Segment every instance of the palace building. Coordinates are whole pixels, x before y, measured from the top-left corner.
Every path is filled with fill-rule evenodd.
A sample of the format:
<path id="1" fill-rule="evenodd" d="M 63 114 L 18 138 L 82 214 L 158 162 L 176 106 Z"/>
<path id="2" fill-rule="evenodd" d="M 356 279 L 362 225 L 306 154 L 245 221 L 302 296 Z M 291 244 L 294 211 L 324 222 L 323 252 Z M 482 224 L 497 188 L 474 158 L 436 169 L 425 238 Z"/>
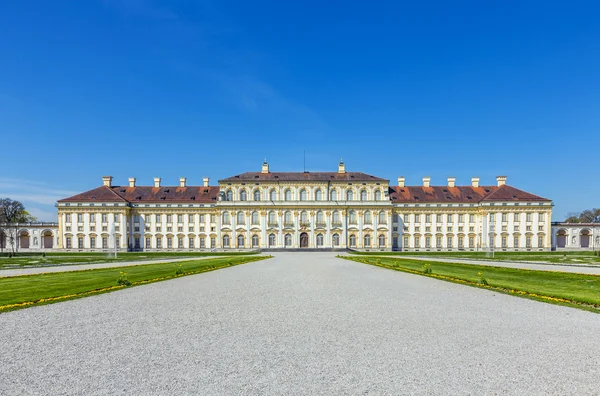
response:
<path id="1" fill-rule="evenodd" d="M 58 248 L 76 251 L 111 251 L 115 249 L 141 251 L 189 251 L 243 249 L 351 249 L 377 251 L 477 251 L 494 249 L 501 251 L 551 250 L 551 228 L 552 202 L 508 185 L 504 176 L 498 176 L 495 185 L 479 185 L 479 178 L 473 178 L 470 185 L 457 187 L 455 178 L 448 178 L 446 186 L 433 186 L 429 177 L 424 177 L 420 186 L 407 186 L 403 177 L 399 177 L 396 186 L 391 186 L 389 180 L 359 172 L 348 172 L 341 161 L 336 172 L 272 172 L 265 160 L 259 172 L 247 172 L 220 180 L 217 186 L 209 186 L 209 178 L 204 178 L 202 186 L 188 186 L 185 178 L 181 178 L 178 185 L 163 186 L 160 178 L 154 178 L 154 186 L 136 186 L 136 178 L 130 178 L 127 186 L 114 185 L 111 176 L 104 176 L 101 187 L 58 201 Z"/>

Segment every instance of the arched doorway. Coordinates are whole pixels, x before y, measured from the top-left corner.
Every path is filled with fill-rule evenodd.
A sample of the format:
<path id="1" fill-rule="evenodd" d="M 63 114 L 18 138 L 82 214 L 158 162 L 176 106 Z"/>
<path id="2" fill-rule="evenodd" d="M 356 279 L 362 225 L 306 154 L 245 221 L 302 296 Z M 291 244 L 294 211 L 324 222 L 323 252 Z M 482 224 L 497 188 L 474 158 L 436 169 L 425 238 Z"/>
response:
<path id="1" fill-rule="evenodd" d="M 580 244 L 581 248 L 589 248 L 590 246 L 590 239 L 591 235 L 590 230 L 585 229 L 587 230 L 582 230 L 580 234 Z"/>
<path id="2" fill-rule="evenodd" d="M 47 230 L 43 232 L 42 237 L 42 247 L 46 249 L 51 248 L 53 248 L 53 235 L 52 231 L 48 230 Z"/>
<path id="3" fill-rule="evenodd" d="M 556 247 L 559 248 L 565 248 L 567 239 L 567 231 L 565 230 L 559 230 L 556 235 Z"/>
<path id="4" fill-rule="evenodd" d="M 308 246 L 308 234 L 305 232 L 304 232 L 300 234 L 300 247 L 303 248 L 307 248 Z"/>
<path id="5" fill-rule="evenodd" d="M 24 230 L 19 232 L 19 247 L 24 249 L 28 249 L 30 247 L 29 242 L 29 240 L 30 236 L 28 231 L 27 231 Z"/>

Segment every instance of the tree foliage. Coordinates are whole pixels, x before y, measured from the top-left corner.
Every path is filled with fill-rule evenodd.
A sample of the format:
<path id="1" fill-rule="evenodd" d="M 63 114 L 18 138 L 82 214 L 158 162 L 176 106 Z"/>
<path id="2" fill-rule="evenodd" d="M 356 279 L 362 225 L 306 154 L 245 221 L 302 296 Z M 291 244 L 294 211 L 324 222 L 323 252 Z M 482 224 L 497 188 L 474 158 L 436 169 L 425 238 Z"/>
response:
<path id="1" fill-rule="evenodd" d="M 0 223 L 5 223 L 10 224 L 31 222 L 37 219 L 33 216 L 28 213 L 23 204 L 19 201 L 8 198 L 0 198 Z"/>
<path id="2" fill-rule="evenodd" d="M 573 212 L 569 213 L 567 218 L 564 222 L 573 223 L 600 223 L 600 208 L 595 208 L 591 209 L 588 209 L 581 212 Z"/>

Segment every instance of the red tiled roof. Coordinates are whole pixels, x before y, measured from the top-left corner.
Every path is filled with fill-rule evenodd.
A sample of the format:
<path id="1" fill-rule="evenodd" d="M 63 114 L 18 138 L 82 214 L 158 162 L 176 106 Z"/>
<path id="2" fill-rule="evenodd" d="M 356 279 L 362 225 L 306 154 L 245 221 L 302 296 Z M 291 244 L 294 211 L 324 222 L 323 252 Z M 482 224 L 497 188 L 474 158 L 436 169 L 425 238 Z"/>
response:
<path id="1" fill-rule="evenodd" d="M 198 186 L 178 187 L 180 186 L 162 186 L 158 188 L 150 186 L 129 187 L 115 186 L 110 187 L 102 186 L 95 189 L 61 200 L 57 202 L 128 202 L 132 203 L 139 202 L 175 202 L 198 203 L 212 203 L 216 202 L 219 192 L 219 187 L 215 186 L 210 187 Z"/>
<path id="2" fill-rule="evenodd" d="M 465 186 L 450 187 L 446 186 L 433 186 L 429 187 L 419 186 L 409 186 L 403 187 L 395 186 L 391 186 L 390 198 L 393 203 L 418 203 L 422 202 L 433 203 L 476 203 L 484 201 L 548 201 L 550 200 L 520 190 L 508 185 L 503 185 L 499 187 L 495 186 L 483 186 L 479 187 Z"/>
<path id="3" fill-rule="evenodd" d="M 272 172 L 268 173 L 254 172 L 247 172 L 224 179 L 218 181 L 220 182 L 259 181 L 339 181 L 357 182 L 360 181 L 373 181 L 390 182 L 388 180 L 360 172 L 348 172 L 344 173 L 332 172 Z"/>

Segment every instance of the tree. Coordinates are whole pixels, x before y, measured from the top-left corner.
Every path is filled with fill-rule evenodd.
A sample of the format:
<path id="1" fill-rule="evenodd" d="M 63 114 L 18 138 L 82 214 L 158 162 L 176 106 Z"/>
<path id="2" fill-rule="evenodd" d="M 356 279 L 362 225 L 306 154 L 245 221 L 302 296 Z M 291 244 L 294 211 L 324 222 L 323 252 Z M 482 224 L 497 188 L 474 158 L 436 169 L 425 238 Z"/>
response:
<path id="1" fill-rule="evenodd" d="M 0 226 L 4 225 L 6 231 L 8 231 L 8 239 L 14 253 L 18 248 L 18 224 L 36 221 L 37 219 L 29 213 L 21 202 L 7 198 L 0 198 Z M 0 240 L 0 249 L 4 249 L 4 244 Z M 4 230 L 0 230 L 0 234 L 4 234 L 6 237 L 6 232 Z"/>
<path id="2" fill-rule="evenodd" d="M 572 223 L 600 223 L 600 208 L 594 208 L 592 209 L 588 209 L 581 212 L 572 212 L 567 215 L 565 222 Z"/>

